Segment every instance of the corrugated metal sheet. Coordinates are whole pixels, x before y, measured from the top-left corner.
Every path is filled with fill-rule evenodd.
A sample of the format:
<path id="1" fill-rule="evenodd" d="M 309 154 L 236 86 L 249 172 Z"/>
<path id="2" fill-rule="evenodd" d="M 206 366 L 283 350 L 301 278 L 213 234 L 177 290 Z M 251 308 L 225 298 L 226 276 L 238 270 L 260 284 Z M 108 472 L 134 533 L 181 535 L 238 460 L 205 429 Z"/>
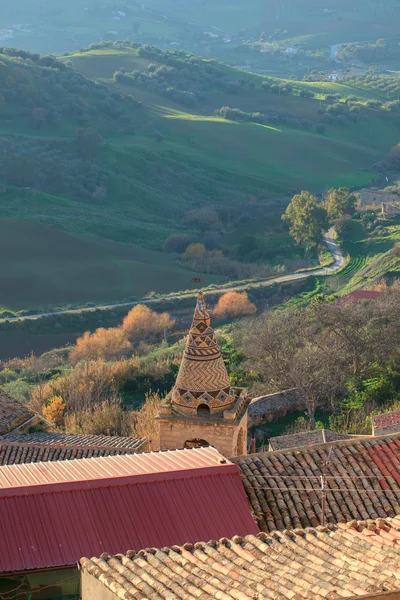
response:
<path id="1" fill-rule="evenodd" d="M 160 547 L 258 532 L 258 528 L 252 518 L 237 467 L 225 459 L 213 448 L 199 449 L 40 464 L 20 465 L 0 468 L 0 477 L 3 487 L 0 491 L 0 572 L 21 571 L 73 565 L 83 556 L 99 555 L 103 552 L 116 553 L 148 547 Z"/>
<path id="2" fill-rule="evenodd" d="M 195 453 L 190 450 L 169 451 L 148 453 L 137 455 L 123 455 L 112 457 L 103 457 L 73 461 L 59 461 L 48 463 L 24 464 L 0 467 L 0 489 L 66 482 L 93 481 L 105 479 L 170 472 L 174 473 L 191 469 L 220 466 L 221 460 L 228 462 L 216 449 L 210 447 L 198 449 Z"/>

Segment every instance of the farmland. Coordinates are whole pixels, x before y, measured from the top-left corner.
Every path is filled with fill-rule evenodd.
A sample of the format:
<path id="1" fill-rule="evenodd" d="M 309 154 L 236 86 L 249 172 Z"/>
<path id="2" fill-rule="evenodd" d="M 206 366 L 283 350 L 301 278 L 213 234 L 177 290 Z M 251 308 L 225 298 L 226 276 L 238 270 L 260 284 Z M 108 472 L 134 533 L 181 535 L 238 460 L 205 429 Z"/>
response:
<path id="1" fill-rule="evenodd" d="M 108 45 L 68 55 L 50 69 L 45 60 L 2 55 L 3 71 L 23 86 L 20 109 L 10 100 L 0 105 L 0 142 L 5 159 L 0 200 L 3 232 L 2 251 L 13 257 L 1 273 L 7 285 L 1 287 L 0 306 L 11 310 L 73 303 L 110 301 L 133 296 L 141 297 L 150 291 L 169 292 L 188 288 L 194 273 L 178 265 L 175 255 L 161 251 L 170 234 L 190 234 L 196 241 L 203 233 L 185 221 L 189 212 L 203 207 L 219 212 L 219 245 L 226 256 L 235 260 L 242 235 L 257 235 L 263 263 L 290 269 L 307 266 L 303 252 L 294 246 L 280 217 L 290 196 L 303 188 L 320 193 L 334 186 L 364 186 L 377 176 L 371 168 L 398 142 L 400 118 L 396 111 L 369 109 L 364 103 L 376 93 L 336 83 L 319 82 L 309 83 L 262 77 L 212 61 L 206 61 L 177 52 L 161 53 L 156 49 L 147 50 L 155 59 L 146 57 L 138 45 Z M 355 122 L 334 116 L 320 134 L 315 129 L 332 105 L 325 95 L 335 93 L 336 106 L 350 115 L 345 98 L 357 92 Z M 157 72 L 176 76 L 168 61 L 186 69 L 182 84 L 192 91 L 176 88 L 175 97 L 159 86 Z M 224 106 L 232 106 L 247 116 L 256 113 L 272 115 L 261 122 L 224 118 L 214 112 Z M 78 139 L 89 123 L 95 151 L 89 156 L 83 140 Z M 33 110 L 22 103 L 32 95 L 37 106 L 46 101 L 45 110 Z M 227 280 L 223 275 L 201 275 L 205 284 Z M 134 71 L 150 85 L 129 83 L 129 73 Z M 128 82 L 113 75 L 122 68 L 128 73 Z M 60 103 L 60 90 L 68 90 L 67 104 Z M 181 101 L 194 96 L 198 97 L 191 107 Z M 12 221 L 14 234 L 7 236 L 7 228 Z M 21 252 L 16 252 L 14 240 L 18 238 Z M 20 255 L 29 256 L 24 266 Z M 262 88 L 266 80 L 271 89 Z"/>
<path id="2" fill-rule="evenodd" d="M 0 278 L 2 283 L 0 293 L 0 306 L 18 308 L 32 306 L 64 305 L 70 303 L 81 303 L 93 298 L 103 301 L 111 301 L 116 298 L 127 298 L 133 295 L 141 297 L 150 291 L 162 293 L 184 289 L 190 286 L 190 281 L 194 274 L 177 266 L 170 255 L 126 244 L 120 244 L 96 237 L 83 236 L 74 236 L 44 225 L 16 219 L 4 219 L 0 220 L 0 255 L 9 257 L 0 263 Z M 205 275 L 204 284 L 216 282 L 221 278 Z"/>

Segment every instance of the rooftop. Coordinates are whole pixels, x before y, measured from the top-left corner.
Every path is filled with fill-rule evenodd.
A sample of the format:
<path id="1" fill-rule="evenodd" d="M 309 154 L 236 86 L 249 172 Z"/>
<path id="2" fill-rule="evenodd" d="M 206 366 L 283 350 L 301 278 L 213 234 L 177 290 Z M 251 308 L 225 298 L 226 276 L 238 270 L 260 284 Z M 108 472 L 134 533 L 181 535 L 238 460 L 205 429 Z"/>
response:
<path id="1" fill-rule="evenodd" d="M 52 432 L 40 432 L 29 434 L 8 434 L 0 437 L 0 466 L 4 465 L 77 459 L 125 454 L 132 454 L 138 452 L 144 452 L 147 448 L 147 441 L 140 438 L 127 438 L 114 436 L 67 434 Z"/>
<path id="2" fill-rule="evenodd" d="M 373 416 L 372 419 L 372 424 L 374 435 L 384 435 L 388 433 L 400 432 L 400 409 L 399 411 L 395 411 Z"/>
<path id="3" fill-rule="evenodd" d="M 269 439 L 270 449 L 274 451 L 285 449 L 305 446 L 335 441 L 337 440 L 354 438 L 355 437 L 347 434 L 341 434 L 333 431 L 322 429 L 287 435 L 283 435 Z"/>
<path id="4" fill-rule="evenodd" d="M 382 291 L 368 290 L 356 290 L 344 296 L 341 300 L 346 301 L 351 301 L 356 302 L 364 300 L 373 300 L 377 299 L 382 295 Z"/>
<path id="5" fill-rule="evenodd" d="M 0 519 L 0 572 L 6 573 L 73 565 L 84 555 L 121 552 L 131 547 L 163 546 L 250 532 L 257 533 L 258 529 L 251 515 L 237 467 L 212 448 L 203 448 L 143 454 L 136 454 L 77 460 L 17 465 L 0 467 L 0 514 L 7 517 Z"/>
<path id="6" fill-rule="evenodd" d="M 0 389 L 0 435 L 9 432 L 35 417 L 35 414 L 24 405 L 16 400 L 10 397 Z"/>
<path id="7" fill-rule="evenodd" d="M 244 484 L 254 515 L 261 530 L 267 532 L 289 528 L 317 526 L 322 523 L 321 478 L 325 469 L 327 490 L 325 512 L 325 523 L 349 522 L 353 519 L 359 520 L 392 517 L 400 513 L 400 474 L 399 470 L 400 434 L 377 438 L 359 438 L 309 446 L 295 449 L 255 454 L 230 459 L 240 467 Z"/>
<path id="8" fill-rule="evenodd" d="M 97 590 L 104 586 L 114 593 L 113 597 L 126 600 L 140 598 L 219 598 L 225 600 L 279 599 L 314 600 L 349 598 L 400 590 L 400 520 L 395 518 L 365 522 L 356 522 L 304 530 L 287 530 L 269 535 L 264 533 L 185 545 L 159 549 L 154 548 L 112 556 L 104 554 L 99 558 L 81 559 L 84 581 L 88 573 L 99 581 Z M 83 600 L 89 599 L 83 593 Z"/>

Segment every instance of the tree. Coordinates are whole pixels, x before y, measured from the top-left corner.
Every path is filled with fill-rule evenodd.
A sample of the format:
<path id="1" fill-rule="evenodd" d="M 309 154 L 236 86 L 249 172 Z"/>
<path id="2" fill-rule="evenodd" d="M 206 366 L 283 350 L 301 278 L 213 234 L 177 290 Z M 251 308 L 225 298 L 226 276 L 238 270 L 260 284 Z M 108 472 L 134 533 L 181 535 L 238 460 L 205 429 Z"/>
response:
<path id="1" fill-rule="evenodd" d="M 258 371 L 260 379 L 265 387 L 260 386 L 258 393 L 295 389 L 306 407 L 311 427 L 314 427 L 314 414 L 318 405 L 331 402 L 333 397 L 340 394 L 343 387 L 343 379 L 346 371 L 343 367 L 345 360 L 334 352 L 334 348 L 325 343 L 323 334 L 313 327 L 313 312 L 288 309 L 284 311 L 266 312 L 258 319 L 244 323 L 235 334 L 236 338 L 248 359 L 247 369 L 254 374 Z"/>
<path id="2" fill-rule="evenodd" d="M 34 410 L 38 412 L 42 412 L 44 406 L 46 406 L 54 396 L 60 396 L 66 404 L 67 414 L 74 412 L 79 412 L 93 408 L 115 397 L 116 387 L 112 375 L 112 369 L 103 360 L 99 359 L 94 361 L 81 362 L 71 371 L 57 379 L 47 381 L 38 385 L 31 393 L 29 406 Z"/>
<path id="3" fill-rule="evenodd" d="M 216 211 L 212 209 L 203 208 L 201 209 L 197 209 L 190 212 L 185 216 L 184 221 L 185 224 L 199 229 L 202 231 L 213 230 L 218 230 L 222 229 L 222 224 L 220 220 Z"/>
<path id="4" fill-rule="evenodd" d="M 302 191 L 301 193 L 294 196 L 287 208 L 282 218 L 291 222 L 290 233 L 297 243 L 309 247 L 313 247 L 318 244 L 324 231 L 328 230 L 329 224 L 326 209 L 318 205 L 316 197 L 307 191 Z"/>
<path id="5" fill-rule="evenodd" d="M 102 136 L 98 133 L 96 129 L 92 127 L 85 127 L 77 130 L 76 134 L 78 143 L 79 150 L 84 158 L 92 162 L 94 156 L 100 147 L 103 141 Z"/>
<path id="6" fill-rule="evenodd" d="M 158 393 L 148 393 L 146 396 L 146 401 L 140 410 L 132 413 L 133 426 L 132 428 L 134 437 L 146 438 L 149 442 L 150 449 L 154 451 L 159 450 L 159 441 L 160 437 L 159 430 L 159 425 L 156 416 L 158 415 L 162 401 Z"/>
<path id="7" fill-rule="evenodd" d="M 164 251 L 169 252 L 175 253 L 175 252 L 179 254 L 183 253 L 190 244 L 193 243 L 193 237 L 186 234 L 171 234 L 165 242 L 163 246 Z"/>
<path id="8" fill-rule="evenodd" d="M 140 304 L 134 307 L 128 314 L 123 321 L 122 328 L 125 332 L 128 338 L 133 343 L 137 343 L 148 340 L 160 338 L 163 334 L 165 330 L 169 330 L 175 325 L 175 320 L 167 313 L 157 313 L 144 305 Z"/>
<path id="9" fill-rule="evenodd" d="M 203 258 L 206 254 L 206 249 L 204 244 L 198 243 L 193 243 L 188 246 L 185 251 L 183 255 L 182 255 L 184 259 L 198 259 Z"/>
<path id="10" fill-rule="evenodd" d="M 47 405 L 43 407 L 42 413 L 45 419 L 57 427 L 63 427 L 64 425 L 66 409 L 66 404 L 61 396 L 53 396 L 50 400 Z"/>
<path id="11" fill-rule="evenodd" d="M 220 297 L 216 306 L 213 311 L 213 316 L 222 319 L 233 318 L 255 314 L 257 310 L 255 305 L 250 301 L 246 292 L 238 293 L 240 292 L 230 291 Z"/>
<path id="12" fill-rule="evenodd" d="M 127 338 L 126 333 L 122 328 L 99 328 L 93 333 L 86 331 L 76 342 L 70 353 L 69 358 L 71 363 L 75 364 L 83 360 L 95 360 L 101 358 L 105 360 L 115 360 L 120 359 L 131 352 L 132 346 Z"/>
<path id="13" fill-rule="evenodd" d="M 325 204 L 330 218 L 339 218 L 347 215 L 352 216 L 355 212 L 357 200 L 354 194 L 351 193 L 349 189 L 342 187 L 338 189 L 332 189 L 327 192 L 325 199 Z"/>

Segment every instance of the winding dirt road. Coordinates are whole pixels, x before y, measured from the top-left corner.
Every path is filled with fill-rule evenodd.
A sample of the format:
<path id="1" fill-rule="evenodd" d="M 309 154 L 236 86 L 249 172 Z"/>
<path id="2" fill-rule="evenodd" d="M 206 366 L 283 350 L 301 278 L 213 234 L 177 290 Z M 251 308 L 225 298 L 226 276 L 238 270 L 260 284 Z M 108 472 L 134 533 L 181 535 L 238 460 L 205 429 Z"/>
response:
<path id="1" fill-rule="evenodd" d="M 324 235 L 324 239 L 335 261 L 329 267 L 322 267 L 311 270 L 284 275 L 263 280 L 256 280 L 250 283 L 234 285 L 229 287 L 223 287 L 204 292 L 205 295 L 235 291 L 248 290 L 257 287 L 267 287 L 278 283 L 306 279 L 312 276 L 321 275 L 329 275 L 334 273 L 342 268 L 346 261 L 340 248 L 334 238 L 334 229 L 332 228 Z M 34 320 L 51 316 L 70 314 L 80 314 L 97 310 L 111 310 L 121 307 L 130 307 L 139 304 L 154 304 L 165 301 L 165 298 L 151 298 L 130 302 L 106 305 L 99 305 L 92 307 L 88 307 L 43 313 L 31 315 L 0 319 L 0 322 L 7 322 L 27 320 Z M 197 297 L 197 289 L 192 292 L 186 293 L 177 293 L 167 297 L 168 300 Z"/>

